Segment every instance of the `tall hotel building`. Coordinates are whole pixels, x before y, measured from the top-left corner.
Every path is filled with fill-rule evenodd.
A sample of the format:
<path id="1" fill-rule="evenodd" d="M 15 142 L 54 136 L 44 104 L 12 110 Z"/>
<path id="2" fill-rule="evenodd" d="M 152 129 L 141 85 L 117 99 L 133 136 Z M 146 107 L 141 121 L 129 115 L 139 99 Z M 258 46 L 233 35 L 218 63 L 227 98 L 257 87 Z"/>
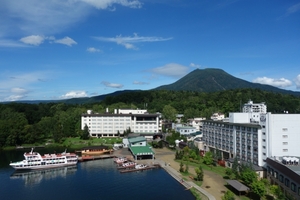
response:
<path id="1" fill-rule="evenodd" d="M 263 103 L 256 104 L 251 101 L 243 105 L 243 112 L 239 113 L 229 113 L 229 119 L 221 121 L 205 120 L 203 122 L 203 131 L 204 151 L 211 151 L 218 150 L 221 152 L 224 159 L 236 158 L 240 161 L 251 163 L 257 166 L 266 168 L 266 159 L 272 157 L 283 157 L 300 156 L 300 150 L 299 146 L 300 142 L 300 114 L 273 114 L 267 111 L 267 106 Z"/>
<path id="2" fill-rule="evenodd" d="M 115 109 L 113 113 L 109 113 L 107 108 L 106 113 L 101 114 L 95 113 L 91 110 L 89 110 L 85 113 L 81 115 L 81 125 L 82 131 L 87 124 L 90 134 L 90 136 L 95 137 L 117 137 L 119 132 L 123 136 L 123 132 L 129 129 L 135 133 L 157 133 L 161 131 L 160 114 L 148 114 L 147 110 L 121 109 Z"/>

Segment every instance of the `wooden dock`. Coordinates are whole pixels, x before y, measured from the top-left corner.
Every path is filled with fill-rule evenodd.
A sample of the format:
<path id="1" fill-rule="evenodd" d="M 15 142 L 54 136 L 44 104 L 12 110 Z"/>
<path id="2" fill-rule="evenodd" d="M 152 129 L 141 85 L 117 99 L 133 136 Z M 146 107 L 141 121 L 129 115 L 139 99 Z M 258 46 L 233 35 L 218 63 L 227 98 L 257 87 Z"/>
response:
<path id="1" fill-rule="evenodd" d="M 144 168 L 138 169 L 132 168 L 134 169 L 128 169 L 120 170 L 120 173 L 125 173 L 134 172 L 147 170 L 160 168 L 162 166 L 158 165 L 151 165 L 153 166 L 148 166 Z"/>
<path id="2" fill-rule="evenodd" d="M 119 170 L 132 169 L 136 167 L 134 166 L 128 166 L 122 167 L 124 166 L 118 166 L 117 169 Z"/>

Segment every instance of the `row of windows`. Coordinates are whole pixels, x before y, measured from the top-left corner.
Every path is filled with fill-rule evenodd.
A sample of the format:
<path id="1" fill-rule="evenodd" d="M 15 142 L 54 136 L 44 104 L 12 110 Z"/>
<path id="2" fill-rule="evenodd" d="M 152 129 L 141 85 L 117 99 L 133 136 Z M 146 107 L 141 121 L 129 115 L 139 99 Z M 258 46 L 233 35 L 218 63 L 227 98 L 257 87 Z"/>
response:
<path id="1" fill-rule="evenodd" d="M 204 126 L 207 127 L 211 127 L 209 128 L 218 127 L 222 127 L 232 129 L 235 127 L 233 125 L 223 124 L 216 123 L 210 122 L 204 122 L 204 125 L 210 125 L 208 126 Z M 245 130 L 249 131 L 253 130 L 251 131 L 256 132 L 258 131 L 258 128 L 247 127 L 243 126 L 235 126 L 236 131 L 237 130 L 240 130 L 245 131 Z"/>
<path id="2" fill-rule="evenodd" d="M 298 186 L 298 191 L 295 190 L 297 190 L 297 186 L 294 182 L 290 181 L 288 177 L 286 177 L 282 174 L 281 174 L 272 168 L 268 166 L 267 169 L 268 169 L 268 173 L 273 176 L 273 177 L 277 179 L 287 187 L 291 189 L 292 191 L 296 193 L 297 192 L 300 197 L 300 186 Z"/>
<path id="3" fill-rule="evenodd" d="M 251 160 L 251 158 L 247 158 L 244 156 L 236 155 L 236 157 L 238 160 L 247 161 L 249 163 L 254 163 L 252 164 L 257 165 L 258 163 L 259 162 L 255 159 Z"/>
<path id="4" fill-rule="evenodd" d="M 230 133 L 226 131 L 225 133 L 225 131 L 217 130 L 211 130 L 203 129 L 203 133 L 205 133 L 211 135 L 215 135 L 213 134 L 225 137 L 225 136 L 229 137 L 227 136 L 233 136 L 233 132 L 230 132 Z M 244 132 L 236 131 L 236 136 L 240 136 L 250 138 L 254 137 L 253 138 L 255 139 L 259 136 L 255 133 L 248 132 Z"/>
<path id="5" fill-rule="evenodd" d="M 83 119 L 83 121 L 131 121 L 131 119 L 117 119 L 111 120 L 113 119 L 109 120 L 111 119 L 90 119 L 86 120 L 88 119 Z"/>

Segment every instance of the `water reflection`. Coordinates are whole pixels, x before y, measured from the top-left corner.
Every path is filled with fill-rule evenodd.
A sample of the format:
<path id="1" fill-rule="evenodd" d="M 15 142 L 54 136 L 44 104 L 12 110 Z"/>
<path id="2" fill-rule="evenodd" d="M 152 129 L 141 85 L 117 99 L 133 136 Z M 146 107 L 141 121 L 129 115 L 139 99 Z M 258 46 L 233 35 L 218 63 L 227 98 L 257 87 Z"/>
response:
<path id="1" fill-rule="evenodd" d="M 64 178 L 68 175 L 74 174 L 77 170 L 77 166 L 69 166 L 67 167 L 56 168 L 50 169 L 37 170 L 25 171 L 15 171 L 12 175 L 11 173 L 10 179 L 21 179 L 25 181 L 25 186 L 35 185 L 40 183 L 43 179 L 47 180 L 52 179 L 56 179 L 54 178 L 60 177 Z"/>

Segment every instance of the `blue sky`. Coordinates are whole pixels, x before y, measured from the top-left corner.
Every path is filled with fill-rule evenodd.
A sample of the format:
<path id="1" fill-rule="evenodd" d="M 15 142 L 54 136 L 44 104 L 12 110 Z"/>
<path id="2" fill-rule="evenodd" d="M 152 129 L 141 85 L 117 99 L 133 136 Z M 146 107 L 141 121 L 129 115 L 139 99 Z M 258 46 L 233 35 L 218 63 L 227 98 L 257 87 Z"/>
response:
<path id="1" fill-rule="evenodd" d="M 279 0 L 227 0 L 222 1 L 200 0 L 52 0 L 45 1 L 36 0 L 14 0 L 0 2 L 0 101 L 35 100 L 52 100 L 79 97 L 88 97 L 105 94 L 120 90 L 135 89 L 148 90 L 167 84 L 171 84 L 195 69 L 214 68 L 219 68 L 236 77 L 252 82 L 267 84 L 289 90 L 300 91 L 300 2 L 291 0 L 287 1 Z"/>

